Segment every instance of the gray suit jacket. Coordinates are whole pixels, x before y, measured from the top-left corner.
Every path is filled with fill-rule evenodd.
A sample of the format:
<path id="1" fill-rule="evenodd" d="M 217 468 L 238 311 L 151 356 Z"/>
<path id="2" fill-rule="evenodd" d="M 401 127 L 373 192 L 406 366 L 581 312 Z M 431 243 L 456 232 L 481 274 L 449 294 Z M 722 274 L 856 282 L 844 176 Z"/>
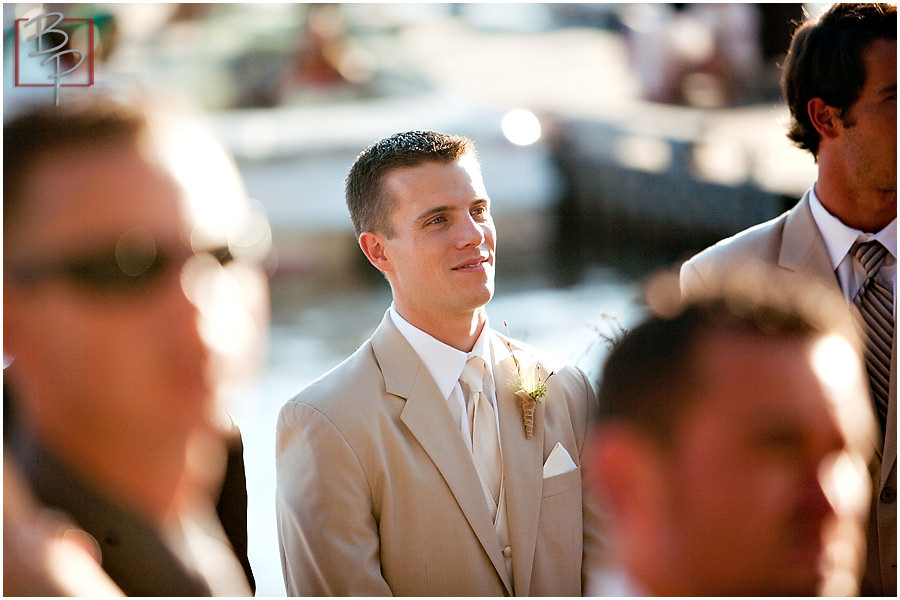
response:
<path id="1" fill-rule="evenodd" d="M 494 365 L 506 492 L 512 577 L 508 573 L 471 456 L 436 385 L 420 359 L 387 315 L 371 338 L 347 360 L 303 390 L 282 408 L 277 427 L 277 517 L 285 581 L 288 594 L 317 595 L 542 595 L 579 596 L 582 590 L 582 565 L 601 550 L 594 512 L 583 506 L 582 468 L 543 479 L 541 467 L 558 441 L 576 464 L 580 464 L 588 422 L 596 404 L 592 389 L 582 372 L 568 366 L 551 377 L 543 403 L 536 406 L 534 436 L 526 440 L 520 403 L 513 397 L 515 369 L 511 356 Z M 530 350 L 510 340 L 523 367 L 536 361 Z M 490 331 L 493 354 L 500 357 L 506 339 Z"/>
<path id="2" fill-rule="evenodd" d="M 686 294 L 702 290 L 713 275 L 733 269 L 742 263 L 760 261 L 791 272 L 813 276 L 840 291 L 839 283 L 833 269 L 822 237 L 814 220 L 807 193 L 793 209 L 776 218 L 730 237 L 701 252 L 682 265 L 680 275 L 682 292 Z M 897 482 L 897 392 L 896 383 L 897 337 L 895 332 L 891 364 L 889 407 L 886 431 L 883 447 L 876 448 L 876 457 L 872 469 L 874 493 L 871 519 L 869 525 L 867 566 L 862 586 L 862 595 L 897 596 L 896 550 L 897 546 L 896 498 Z"/>

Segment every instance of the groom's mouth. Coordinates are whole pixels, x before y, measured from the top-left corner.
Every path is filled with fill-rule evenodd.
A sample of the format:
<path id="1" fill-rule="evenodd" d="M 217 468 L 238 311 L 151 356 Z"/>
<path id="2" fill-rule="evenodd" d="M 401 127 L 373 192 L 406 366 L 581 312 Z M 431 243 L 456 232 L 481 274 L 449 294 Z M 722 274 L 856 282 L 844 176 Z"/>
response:
<path id="1" fill-rule="evenodd" d="M 467 260 L 455 266 L 452 270 L 459 271 L 471 271 L 482 270 L 488 259 L 485 255 L 484 257 L 479 256 L 479 257 Z"/>

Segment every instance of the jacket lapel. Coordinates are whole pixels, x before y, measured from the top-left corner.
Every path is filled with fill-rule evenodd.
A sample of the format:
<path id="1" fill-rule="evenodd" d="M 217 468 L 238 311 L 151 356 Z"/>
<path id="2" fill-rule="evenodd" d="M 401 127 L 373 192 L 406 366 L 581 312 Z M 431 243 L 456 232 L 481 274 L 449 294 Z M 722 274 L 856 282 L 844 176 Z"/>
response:
<path id="1" fill-rule="evenodd" d="M 509 593 L 512 594 L 512 586 L 497 542 L 497 538 L 484 497 L 479 478 L 469 451 L 453 422 L 451 414 L 434 381 L 417 355 L 387 315 L 371 339 L 376 358 L 383 374 L 387 392 L 406 399 L 406 403 L 400 415 L 400 419 L 420 444 L 443 477 L 467 520 Z"/>
<path id="2" fill-rule="evenodd" d="M 492 332 L 492 353 L 494 360 L 493 370 L 497 395 L 501 445 L 504 464 L 504 475 L 509 541 L 512 548 L 512 568 L 516 596 L 529 596 L 542 494 L 542 481 L 544 421 L 544 406 L 536 403 L 533 437 L 526 439 L 521 404 L 514 391 L 518 373 L 510 351 L 499 334 Z M 534 359 L 520 352 L 517 357 L 523 368 L 530 367 Z"/>
<path id="3" fill-rule="evenodd" d="M 840 291 L 840 286 L 831 264 L 824 241 L 812 215 L 809 203 L 808 191 L 801 200 L 790 212 L 785 221 L 780 252 L 778 262 L 779 266 L 788 270 L 813 276 Z"/>

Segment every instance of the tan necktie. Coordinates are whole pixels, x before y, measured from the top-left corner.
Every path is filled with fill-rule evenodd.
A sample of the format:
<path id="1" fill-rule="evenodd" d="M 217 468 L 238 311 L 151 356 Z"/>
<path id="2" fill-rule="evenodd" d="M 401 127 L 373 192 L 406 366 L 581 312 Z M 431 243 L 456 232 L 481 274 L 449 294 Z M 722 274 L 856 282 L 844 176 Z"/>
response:
<path id="1" fill-rule="evenodd" d="M 468 418 L 472 435 L 472 450 L 475 467 L 482 481 L 492 520 L 496 519 L 502 473 L 502 463 L 500 455 L 497 428 L 493 409 L 483 392 L 485 363 L 480 357 L 472 357 L 467 361 L 460 378 L 464 393 L 466 394 Z"/>
<path id="2" fill-rule="evenodd" d="M 884 433 L 887 416 L 892 345 L 894 330 L 893 301 L 893 292 L 875 278 L 887 254 L 887 249 L 878 241 L 855 243 L 850 252 L 859 262 L 865 270 L 867 279 L 854 301 L 863 318 L 866 337 L 865 360 L 872 393 L 872 399 Z"/>

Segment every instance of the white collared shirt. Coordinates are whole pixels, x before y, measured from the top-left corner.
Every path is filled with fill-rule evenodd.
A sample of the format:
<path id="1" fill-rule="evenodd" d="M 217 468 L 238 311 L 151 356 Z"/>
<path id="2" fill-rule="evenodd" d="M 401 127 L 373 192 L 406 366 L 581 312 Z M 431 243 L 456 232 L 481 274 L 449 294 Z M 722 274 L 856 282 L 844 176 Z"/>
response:
<path id="1" fill-rule="evenodd" d="M 466 401 L 459 380 L 468 359 L 475 356 L 482 358 L 487 366 L 484 387 L 484 395 L 495 408 L 495 421 L 497 423 L 496 394 L 492 369 L 493 364 L 487 333 L 490 325 L 486 322 L 472 350 L 466 353 L 447 345 L 409 323 L 398 313 L 392 302 L 389 312 L 391 319 L 401 334 L 410 344 L 430 374 L 447 404 L 454 421 L 470 451 L 472 443 L 466 408 Z"/>
<path id="2" fill-rule="evenodd" d="M 864 241 L 877 240 L 885 246 L 889 252 L 877 278 L 893 290 L 894 300 L 894 310 L 896 314 L 897 280 L 897 218 L 877 233 L 866 233 L 847 226 L 836 217 L 828 212 L 816 195 L 814 185 L 809 193 L 810 207 L 815 222 L 821 234 L 844 296 L 851 303 L 865 282 L 866 275 L 862 268 L 849 253 L 852 246 L 857 240 Z"/>
<path id="3" fill-rule="evenodd" d="M 607 567 L 589 569 L 585 583 L 584 596 L 603 597 L 646 597 L 650 596 L 624 571 L 614 568 Z"/>

